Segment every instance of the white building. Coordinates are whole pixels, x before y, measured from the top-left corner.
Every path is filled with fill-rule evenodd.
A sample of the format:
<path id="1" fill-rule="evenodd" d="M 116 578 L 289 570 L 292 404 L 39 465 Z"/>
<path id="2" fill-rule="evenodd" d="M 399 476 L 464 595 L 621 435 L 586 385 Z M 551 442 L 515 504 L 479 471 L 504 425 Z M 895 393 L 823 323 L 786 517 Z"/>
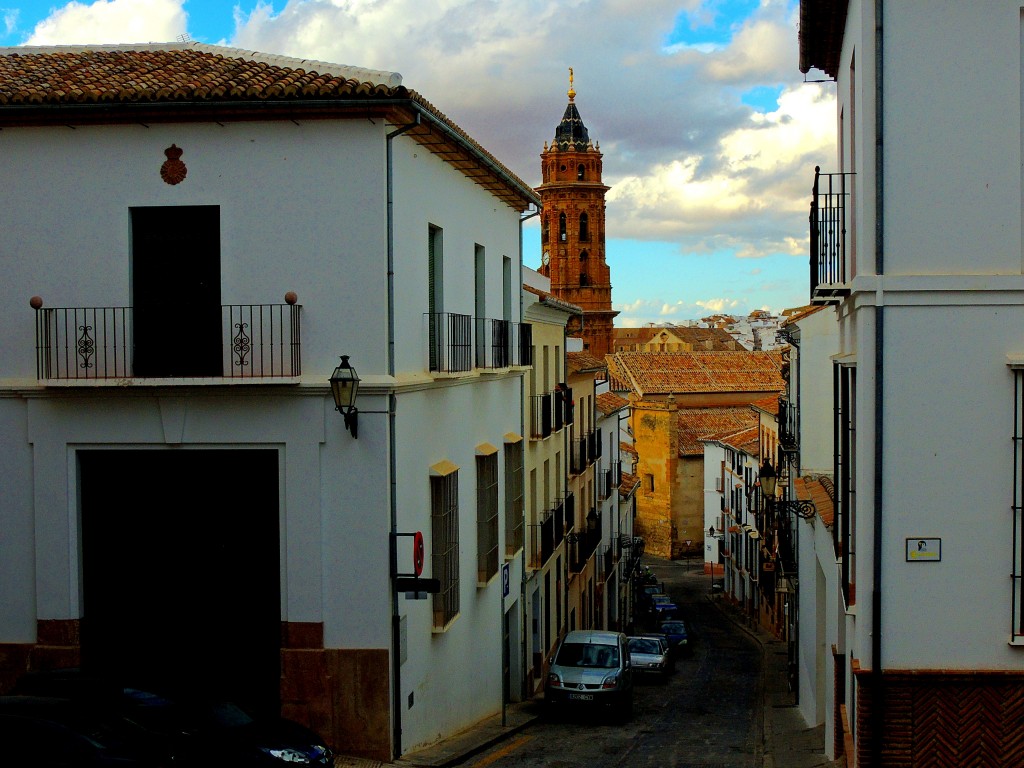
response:
<path id="1" fill-rule="evenodd" d="M 501 710 L 503 615 L 513 639 L 521 635 L 518 589 L 503 597 L 503 581 L 520 582 L 523 467 L 522 376 L 529 362 L 529 328 L 520 324 L 520 214 L 539 201 L 532 190 L 419 95 L 403 86 L 399 75 L 188 43 L 126 47 L 7 49 L 0 52 L 0 221 L 3 267 L 0 351 L 0 531 L 0 682 L 7 690 L 20 670 L 75 664 L 152 683 L 212 690 L 308 722 L 340 752 L 387 760 Z M 359 371 L 358 418 L 338 415 L 327 384 L 341 354 Z M 397 582 L 420 563 L 441 591 L 425 599 L 408 599 Z"/>
<path id="2" fill-rule="evenodd" d="M 835 640 L 819 685 L 840 691 L 824 720 L 844 714 L 843 734 L 826 742 L 828 750 L 846 749 L 850 765 L 1024 765 L 1019 703 L 1024 697 L 1024 521 L 1020 518 L 1024 497 L 1024 269 L 1022 265 L 1022 4 L 1005 0 L 965 3 L 865 0 L 801 2 L 800 70 L 836 80 L 838 158 L 821 162 L 812 212 L 812 302 L 835 304 L 838 345 L 833 368 L 816 374 L 833 379 L 836 586 L 815 601 L 818 609 L 839 617 Z"/>

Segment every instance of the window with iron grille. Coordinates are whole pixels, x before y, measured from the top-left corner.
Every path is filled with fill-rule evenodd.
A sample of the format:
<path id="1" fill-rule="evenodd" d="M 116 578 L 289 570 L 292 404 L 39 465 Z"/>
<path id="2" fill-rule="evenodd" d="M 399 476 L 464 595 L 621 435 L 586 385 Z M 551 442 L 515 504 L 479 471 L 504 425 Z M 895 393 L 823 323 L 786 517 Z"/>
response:
<path id="1" fill-rule="evenodd" d="M 856 577 L 854 543 L 855 535 L 855 445 L 856 367 L 836 363 L 834 367 L 834 416 L 835 420 L 834 447 L 835 506 L 834 510 L 833 541 L 836 556 L 841 565 L 841 588 L 848 607 L 856 603 L 855 581 Z"/>
<path id="2" fill-rule="evenodd" d="M 505 443 L 505 550 L 506 558 L 511 558 L 523 548 L 524 504 L 524 444 L 522 440 Z"/>
<path id="3" fill-rule="evenodd" d="M 445 629 L 459 614 L 459 606 L 458 468 L 451 468 L 447 473 L 430 477 L 431 495 L 432 548 L 431 553 L 432 576 L 440 581 L 440 589 L 433 597 L 433 624 L 435 629 Z"/>
<path id="4" fill-rule="evenodd" d="M 1011 572 L 1012 592 L 1012 610 L 1011 643 L 1015 645 L 1024 645 L 1024 583 L 1024 524 L 1022 517 L 1022 507 L 1024 507 L 1024 364 L 1012 364 L 1015 383 L 1014 398 L 1014 417 L 1013 436 L 1014 458 L 1013 499 L 1011 512 L 1012 520 L 1013 559 Z"/>
<path id="5" fill-rule="evenodd" d="M 496 449 L 483 454 L 478 454 L 476 458 L 477 480 L 477 555 L 478 565 L 477 582 L 482 586 L 497 574 L 498 566 L 498 458 Z"/>

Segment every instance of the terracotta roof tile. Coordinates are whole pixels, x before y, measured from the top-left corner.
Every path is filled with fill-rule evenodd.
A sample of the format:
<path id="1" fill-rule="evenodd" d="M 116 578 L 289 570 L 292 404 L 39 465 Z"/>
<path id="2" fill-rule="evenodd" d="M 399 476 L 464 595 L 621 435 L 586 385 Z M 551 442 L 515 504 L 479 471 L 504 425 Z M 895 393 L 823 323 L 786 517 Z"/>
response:
<path id="1" fill-rule="evenodd" d="M 649 343 L 662 333 L 666 333 L 676 338 L 680 342 L 691 345 L 694 350 L 717 351 L 733 351 L 743 349 L 725 329 L 667 325 L 665 326 L 646 326 L 639 328 L 614 328 L 614 345 L 641 345 Z"/>
<path id="2" fill-rule="evenodd" d="M 78 48 L 26 49 L 4 49 L 0 59 L 0 105 L 43 104 L 265 100 L 343 98 L 364 98 L 370 96 L 407 96 L 410 92 L 401 85 L 358 80 L 341 74 L 321 74 L 316 70 L 273 65 L 250 58 L 224 55 L 208 50 L 167 46 L 164 50 L 143 46 L 139 49 Z M 370 71 L 351 68 L 352 72 L 369 75 Z M 233 49 L 223 49 L 235 53 L 242 53 Z"/>
<path id="3" fill-rule="evenodd" d="M 544 291 L 536 287 L 524 284 L 523 289 L 527 292 L 540 297 L 542 303 L 564 311 L 576 314 L 583 314 L 583 308 L 558 298 L 549 292 Z"/>
<path id="4" fill-rule="evenodd" d="M 567 362 L 567 367 L 570 373 L 593 372 L 604 370 L 607 367 L 605 361 L 585 352 L 570 352 L 566 354 Z"/>
<path id="5" fill-rule="evenodd" d="M 596 396 L 596 406 L 598 410 L 607 415 L 623 409 L 629 406 L 629 401 L 613 392 L 604 392 Z"/>
<path id="6" fill-rule="evenodd" d="M 642 395 L 674 393 L 751 392 L 783 392 L 786 386 L 781 374 L 782 358 L 778 350 L 765 351 L 693 352 L 621 352 L 613 355 L 609 366 L 619 378 L 634 384 L 634 390 Z"/>
<path id="7" fill-rule="evenodd" d="M 750 403 L 750 405 L 775 416 L 778 416 L 779 412 L 779 398 L 776 396 L 761 398 Z"/>
<path id="8" fill-rule="evenodd" d="M 426 117 L 407 134 L 519 211 L 539 202 L 536 192 L 417 92 L 404 87 L 398 74 L 192 43 L 107 46 L 66 46 L 0 49 L 0 125 L 138 122 L 144 114 L 147 120 L 199 119 L 216 120 L 226 115 L 238 120 L 243 113 L 263 119 L 292 119 L 308 114 L 335 116 L 354 107 L 399 110 L 398 117 L 410 123 L 418 114 Z"/>
<path id="9" fill-rule="evenodd" d="M 704 450 L 703 440 L 708 439 L 714 436 L 729 433 L 737 433 L 757 426 L 757 417 L 748 406 L 722 406 L 724 407 L 681 408 L 677 414 L 679 433 L 679 456 L 703 455 Z"/>
<path id="10" fill-rule="evenodd" d="M 638 477 L 632 474 L 625 472 L 621 472 L 621 481 L 619 487 L 619 491 L 621 495 L 626 496 L 634 492 L 639 486 L 640 481 Z"/>
<path id="11" fill-rule="evenodd" d="M 832 526 L 834 519 L 834 501 L 829 482 L 819 478 L 801 477 L 794 480 L 794 488 L 798 499 L 805 500 L 809 499 L 814 502 L 818 515 L 827 526 Z"/>

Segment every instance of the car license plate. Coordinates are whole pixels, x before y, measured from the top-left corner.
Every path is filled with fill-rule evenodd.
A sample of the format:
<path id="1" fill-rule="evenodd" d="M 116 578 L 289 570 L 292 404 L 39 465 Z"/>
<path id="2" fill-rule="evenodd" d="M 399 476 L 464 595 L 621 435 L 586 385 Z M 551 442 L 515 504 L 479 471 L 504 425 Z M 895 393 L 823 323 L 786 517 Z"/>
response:
<path id="1" fill-rule="evenodd" d="M 592 701 L 594 697 L 593 694 L 583 693 L 570 693 L 567 697 L 571 700 L 588 701 Z"/>

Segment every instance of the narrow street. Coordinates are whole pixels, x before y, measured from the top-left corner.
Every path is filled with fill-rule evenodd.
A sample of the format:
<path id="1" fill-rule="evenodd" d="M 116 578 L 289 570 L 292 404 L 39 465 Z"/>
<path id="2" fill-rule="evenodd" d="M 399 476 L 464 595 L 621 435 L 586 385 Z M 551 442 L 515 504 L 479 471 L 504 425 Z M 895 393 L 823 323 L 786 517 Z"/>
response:
<path id="1" fill-rule="evenodd" d="M 761 765 L 761 653 L 758 645 L 708 600 L 711 578 L 701 572 L 699 562 L 659 560 L 648 556 L 643 559 L 679 606 L 690 629 L 691 654 L 677 659 L 675 672 L 666 682 L 638 679 L 632 720 L 623 726 L 598 713 L 580 711 L 536 723 L 516 737 L 466 761 L 466 767 L 508 766 L 557 768 L 629 766 L 648 766 L 660 768 L 750 768 Z"/>

